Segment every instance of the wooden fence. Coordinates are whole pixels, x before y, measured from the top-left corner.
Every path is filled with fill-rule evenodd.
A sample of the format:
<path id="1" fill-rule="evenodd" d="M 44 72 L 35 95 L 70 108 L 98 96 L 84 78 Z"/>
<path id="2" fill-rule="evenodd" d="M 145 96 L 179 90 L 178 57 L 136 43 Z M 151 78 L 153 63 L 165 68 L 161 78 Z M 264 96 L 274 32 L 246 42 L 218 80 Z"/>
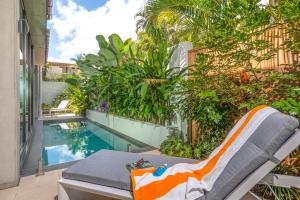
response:
<path id="1" fill-rule="evenodd" d="M 295 65 L 300 65 L 300 54 L 296 54 L 291 52 L 287 47 L 285 43 L 291 38 L 291 37 L 285 24 L 281 24 L 269 27 L 262 33 L 252 38 L 254 40 L 263 40 L 268 42 L 269 48 L 255 53 L 260 56 L 267 53 L 271 48 L 276 50 L 273 55 L 270 59 L 259 62 L 252 60 L 250 61 L 253 67 L 270 70 L 284 70 L 288 67 Z M 188 56 L 189 66 L 193 66 L 195 64 L 197 56 L 200 54 L 207 54 L 210 50 L 203 48 L 194 49 L 189 51 Z M 189 131 L 190 140 L 194 143 L 196 142 L 198 133 L 198 124 L 194 121 L 189 123 L 188 133 Z M 189 68 L 193 70 L 193 67 Z M 190 79 L 192 77 L 189 75 Z"/>

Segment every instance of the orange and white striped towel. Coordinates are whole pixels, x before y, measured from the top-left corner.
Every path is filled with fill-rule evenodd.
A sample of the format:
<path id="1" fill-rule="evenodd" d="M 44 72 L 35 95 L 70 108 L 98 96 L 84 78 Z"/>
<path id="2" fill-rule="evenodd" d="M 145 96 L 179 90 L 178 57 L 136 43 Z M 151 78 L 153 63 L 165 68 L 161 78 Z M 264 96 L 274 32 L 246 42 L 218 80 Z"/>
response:
<path id="1" fill-rule="evenodd" d="M 166 200 L 171 200 L 196 199 L 204 195 L 205 191 L 210 191 L 212 188 L 215 182 L 231 159 L 247 141 L 257 128 L 263 121 L 267 117 L 271 114 L 278 111 L 270 107 L 262 105 L 255 108 L 249 112 L 241 119 L 239 121 L 230 132 L 222 144 L 212 152 L 208 159 L 203 161 L 190 164 L 186 163 L 180 163 L 168 168 L 161 176 L 156 177 L 151 174 L 156 170 L 154 168 L 133 170 L 131 173 L 133 188 L 134 199 L 139 200 L 151 200 L 155 199 Z"/>

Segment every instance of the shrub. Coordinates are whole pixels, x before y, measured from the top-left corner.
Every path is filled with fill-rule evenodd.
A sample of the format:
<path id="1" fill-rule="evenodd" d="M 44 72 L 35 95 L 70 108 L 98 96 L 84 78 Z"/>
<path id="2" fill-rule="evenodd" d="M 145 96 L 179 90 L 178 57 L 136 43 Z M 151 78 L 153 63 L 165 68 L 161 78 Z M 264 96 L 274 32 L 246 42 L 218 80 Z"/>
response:
<path id="1" fill-rule="evenodd" d="M 192 149 L 190 145 L 186 143 L 182 142 L 184 141 L 175 136 L 169 136 L 161 145 L 160 147 L 160 151 L 165 154 L 171 156 L 181 157 L 190 158 L 192 157 Z"/>

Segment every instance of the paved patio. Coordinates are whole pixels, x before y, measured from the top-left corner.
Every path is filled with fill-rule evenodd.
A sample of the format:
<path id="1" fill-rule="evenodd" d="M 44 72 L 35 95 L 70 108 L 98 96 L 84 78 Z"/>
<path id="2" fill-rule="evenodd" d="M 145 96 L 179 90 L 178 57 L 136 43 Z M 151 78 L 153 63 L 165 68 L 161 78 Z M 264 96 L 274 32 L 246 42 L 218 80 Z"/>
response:
<path id="1" fill-rule="evenodd" d="M 34 175 L 25 177 L 22 177 L 20 183 L 18 187 L 10 188 L 11 189 L 0 190 L 0 199 L 3 200 L 57 200 L 58 188 L 57 183 L 61 176 L 62 170 L 54 170 L 56 171 L 47 172 L 43 175 L 38 177 Z M 69 192 L 71 200 L 112 200 L 114 199 L 94 195 L 73 190 Z"/>
<path id="2" fill-rule="evenodd" d="M 57 170 L 46 172 L 45 175 L 39 176 L 34 175 L 22 177 L 18 187 L 11 188 L 3 190 L 0 190 L 0 200 L 53 200 L 57 199 L 58 187 L 57 183 L 61 176 L 63 169 L 59 169 L 61 170 Z M 110 198 L 101 197 L 97 196 L 76 191 L 70 191 L 70 195 L 72 200 L 111 200 Z M 143 152 L 146 154 L 151 154 L 158 155 L 161 153 L 157 150 L 153 150 L 155 151 Z"/>
<path id="3" fill-rule="evenodd" d="M 20 182 L 18 187 L 11 188 L 3 190 L 0 190 L 0 199 L 3 200 L 54 200 L 57 195 L 57 182 L 61 176 L 61 174 L 62 170 L 58 170 L 54 171 L 46 172 L 45 175 L 36 177 L 35 175 L 24 177 L 21 178 Z"/>

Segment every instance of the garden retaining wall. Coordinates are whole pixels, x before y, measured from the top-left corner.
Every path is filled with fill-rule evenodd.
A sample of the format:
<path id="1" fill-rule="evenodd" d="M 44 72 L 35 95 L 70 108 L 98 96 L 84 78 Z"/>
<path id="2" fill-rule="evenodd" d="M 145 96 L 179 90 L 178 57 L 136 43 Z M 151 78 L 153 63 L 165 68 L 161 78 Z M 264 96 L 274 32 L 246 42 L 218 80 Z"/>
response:
<path id="1" fill-rule="evenodd" d="M 155 124 L 130 119 L 118 116 L 112 115 L 97 111 L 91 110 L 87 110 L 86 117 L 90 120 L 96 122 L 121 133 L 128 136 L 154 147 L 159 148 L 161 143 L 166 139 L 169 134 L 169 130 L 167 127 Z"/>
<path id="2" fill-rule="evenodd" d="M 42 102 L 40 103 L 51 104 L 54 99 L 54 98 L 63 93 L 63 91 L 67 88 L 67 84 L 64 82 L 56 82 L 46 81 L 42 81 L 41 87 L 41 92 Z"/>

